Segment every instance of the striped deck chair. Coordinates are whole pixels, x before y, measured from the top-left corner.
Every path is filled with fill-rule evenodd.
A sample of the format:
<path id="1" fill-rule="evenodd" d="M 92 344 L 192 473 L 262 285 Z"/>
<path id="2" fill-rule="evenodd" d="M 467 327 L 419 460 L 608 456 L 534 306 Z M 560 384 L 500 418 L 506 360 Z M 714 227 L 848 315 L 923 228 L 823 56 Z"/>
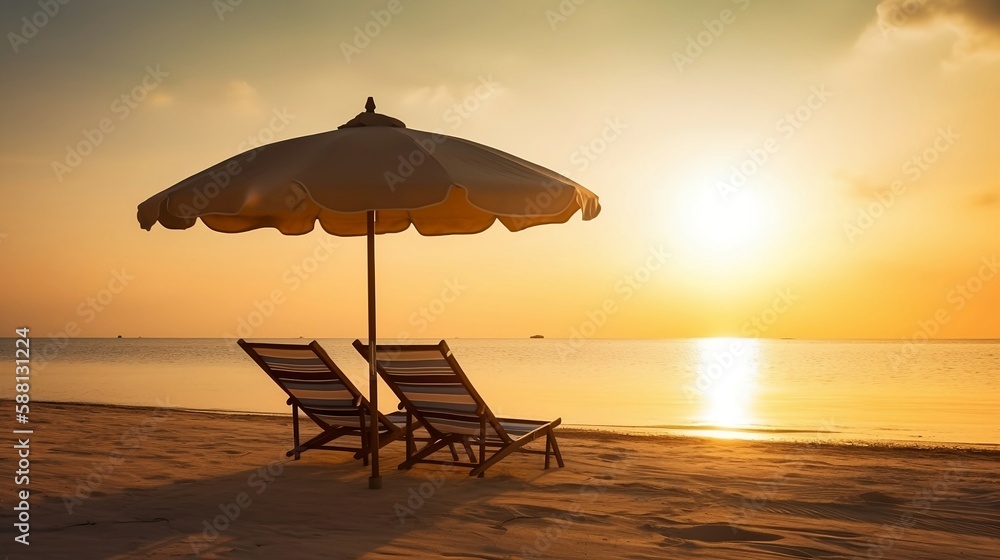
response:
<path id="1" fill-rule="evenodd" d="M 401 401 L 400 406 L 405 408 L 408 427 L 419 421 L 430 435 L 429 442 L 418 451 L 411 436 L 406 439 L 406 461 L 399 465 L 399 469 L 408 469 L 419 462 L 465 466 L 471 468 L 470 476 L 483 476 L 486 470 L 515 451 L 545 454 L 545 468 L 549 469 L 550 457 L 554 455 L 559 467 L 564 466 L 554 432 L 561 419 L 549 422 L 518 419 L 497 418 L 492 412 L 472 385 L 444 340 L 435 345 L 377 345 L 376 350 L 376 370 Z M 470 461 L 461 463 L 457 460 L 447 461 L 429 459 L 431 455 L 446 446 L 453 447 L 456 443 L 463 445 Z M 523 449 L 525 445 L 544 435 L 546 444 L 544 451 Z M 356 339 L 352 345 L 367 359 L 369 355 L 368 345 Z M 472 449 L 478 445 L 478 456 Z"/>
<path id="2" fill-rule="evenodd" d="M 285 454 L 299 459 L 303 450 L 322 449 L 354 452 L 356 459 L 362 459 L 368 465 L 370 419 L 369 402 L 316 341 L 306 344 L 253 343 L 240 339 L 238 344 L 288 396 L 287 402 L 292 408 L 294 448 Z M 379 448 L 404 436 L 405 415 L 398 412 L 387 416 L 379 413 Z M 301 445 L 299 440 L 299 409 L 323 431 Z M 356 446 L 327 445 L 342 437 L 357 437 L 360 441 Z"/>

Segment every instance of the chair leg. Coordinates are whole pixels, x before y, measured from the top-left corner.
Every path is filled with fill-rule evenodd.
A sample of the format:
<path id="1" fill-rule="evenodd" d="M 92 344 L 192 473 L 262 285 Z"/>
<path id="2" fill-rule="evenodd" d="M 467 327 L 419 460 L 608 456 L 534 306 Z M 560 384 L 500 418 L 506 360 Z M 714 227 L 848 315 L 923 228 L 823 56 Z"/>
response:
<path id="1" fill-rule="evenodd" d="M 479 460 L 478 462 L 481 466 L 487 458 L 485 456 L 486 452 L 486 419 L 485 415 L 481 415 L 480 422 Z M 485 470 L 479 472 L 478 477 L 481 478 L 485 476 Z"/>
<path id="2" fill-rule="evenodd" d="M 299 460 L 301 453 L 299 447 L 299 427 L 298 408 L 296 404 L 292 404 L 293 428 L 294 460 Z"/>
<path id="3" fill-rule="evenodd" d="M 407 409 L 406 418 L 406 460 L 408 460 L 412 457 L 414 450 L 414 435 L 415 427 L 413 423 L 413 419 L 412 414 L 409 409 Z"/>
<path id="4" fill-rule="evenodd" d="M 482 462 L 470 472 L 470 476 L 480 476 L 489 468 L 510 454 L 527 444 L 544 435 L 548 436 L 551 432 L 551 428 L 547 428 L 543 431 L 539 429 L 510 443 L 507 444 L 494 453 L 490 458 Z M 564 466 L 553 435 L 552 441 L 553 447 L 559 466 Z"/>
<path id="5" fill-rule="evenodd" d="M 370 451 L 369 438 L 366 436 L 368 432 L 366 428 L 365 415 L 363 411 L 359 410 L 359 424 L 360 430 L 361 450 L 363 454 L 363 466 L 369 466 L 369 457 Z"/>
<path id="6" fill-rule="evenodd" d="M 546 447 L 545 454 L 544 469 L 549 469 L 550 467 L 551 443 L 552 441 L 552 433 L 546 435 Z"/>
<path id="7" fill-rule="evenodd" d="M 487 469 L 523 445 L 518 445 L 517 443 L 513 443 L 501 448 L 488 459 L 483 461 L 470 472 L 470 476 L 483 477 L 486 469 Z"/>
<path id="8" fill-rule="evenodd" d="M 454 443 L 448 443 L 449 447 L 453 460 L 457 462 L 459 459 L 459 457 L 455 446 Z"/>
<path id="9" fill-rule="evenodd" d="M 462 443 L 468 457 L 471 463 L 476 463 L 476 457 L 474 452 L 472 448 L 469 444 L 467 438 L 463 438 Z"/>
<path id="10" fill-rule="evenodd" d="M 551 441 L 552 447 L 557 463 L 558 467 L 563 468 L 565 465 L 558 447 L 557 441 L 554 432 L 551 435 Z"/>

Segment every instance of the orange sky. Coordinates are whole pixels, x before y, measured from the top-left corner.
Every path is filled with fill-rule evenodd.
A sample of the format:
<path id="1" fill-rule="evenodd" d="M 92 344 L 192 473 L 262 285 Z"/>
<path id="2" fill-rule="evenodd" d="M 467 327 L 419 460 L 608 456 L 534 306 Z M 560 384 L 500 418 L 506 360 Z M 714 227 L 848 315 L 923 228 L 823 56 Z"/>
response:
<path id="1" fill-rule="evenodd" d="M 140 230 L 135 205 L 154 193 L 249 146 L 332 129 L 361 111 L 368 94 L 387 113 L 418 129 L 439 131 L 497 147 L 568 175 L 601 196 L 603 212 L 597 219 L 510 233 L 499 225 L 476 236 L 424 238 L 412 231 L 378 238 L 380 335 L 387 337 L 684 337 L 729 335 L 818 338 L 1000 338 L 1000 182 L 997 178 L 1000 74 L 1000 11 L 984 2 L 905 3 L 900 0 L 825 2 L 746 0 L 588 3 L 548 2 L 412 2 L 367 1 L 360 6 L 291 2 L 153 4 L 118 2 L 69 3 L 50 16 L 33 1 L 5 2 L 0 11 L 8 42 L 0 55 L 3 136 L 0 140 L 0 332 L 28 325 L 37 336 L 145 336 L 355 337 L 365 335 L 365 240 L 331 238 L 319 231 L 293 239 L 268 230 L 226 236 L 199 225 L 186 231 Z"/>

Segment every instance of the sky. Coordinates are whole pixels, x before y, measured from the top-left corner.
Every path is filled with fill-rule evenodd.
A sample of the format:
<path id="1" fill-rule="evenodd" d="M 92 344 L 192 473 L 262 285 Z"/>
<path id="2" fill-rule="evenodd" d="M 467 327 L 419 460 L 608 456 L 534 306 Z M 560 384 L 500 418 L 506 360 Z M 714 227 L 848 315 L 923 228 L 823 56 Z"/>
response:
<path id="1" fill-rule="evenodd" d="M 27 326 L 35 337 L 362 337 L 366 336 L 365 239 L 332 237 L 319 230 L 293 238 L 268 229 L 227 236 L 199 225 L 185 231 L 139 229 L 135 206 L 150 196 L 249 147 L 334 129 L 361 111 L 370 94 L 382 111 L 420 130 L 441 132 L 496 147 L 562 173 L 601 196 L 599 217 L 511 233 L 499 224 L 476 236 L 423 237 L 412 230 L 378 237 L 379 336 L 399 339 L 468 337 L 635 338 L 732 336 L 816 338 L 1000 338 L 1000 183 L 999 178 L 1000 7 L 986 0 L 728 0 L 579 2 L 574 0 L 333 2 L 230 0 L 196 2 L 15 0 L 0 5 L 0 27 L 8 40 L 0 50 L 0 260 L 0 333 Z"/>

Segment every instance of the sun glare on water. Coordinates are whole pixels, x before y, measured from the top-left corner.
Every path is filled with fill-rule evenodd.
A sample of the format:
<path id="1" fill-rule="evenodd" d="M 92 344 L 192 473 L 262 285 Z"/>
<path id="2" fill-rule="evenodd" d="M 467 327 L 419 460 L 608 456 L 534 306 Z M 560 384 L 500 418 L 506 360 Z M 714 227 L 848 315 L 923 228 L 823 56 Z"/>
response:
<path id="1" fill-rule="evenodd" d="M 746 428 L 756 423 L 753 413 L 754 399 L 757 391 L 758 371 L 759 342 L 752 339 L 726 338 L 700 339 L 696 387 L 703 401 L 698 420 L 705 424 L 722 428 Z"/>

